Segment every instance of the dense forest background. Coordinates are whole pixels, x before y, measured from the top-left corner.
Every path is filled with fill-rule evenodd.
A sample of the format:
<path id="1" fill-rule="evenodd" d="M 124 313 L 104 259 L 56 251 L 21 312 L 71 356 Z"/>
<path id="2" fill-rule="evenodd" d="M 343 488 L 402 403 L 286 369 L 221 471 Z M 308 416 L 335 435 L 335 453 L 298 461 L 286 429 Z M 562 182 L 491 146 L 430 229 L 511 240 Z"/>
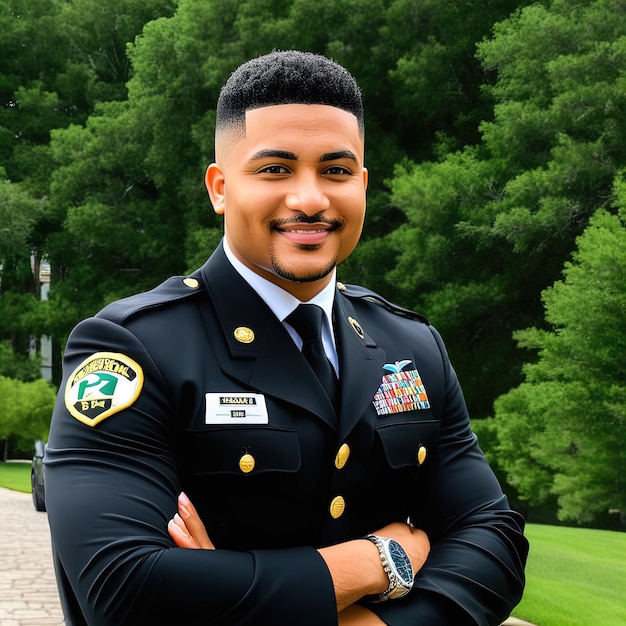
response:
<path id="1" fill-rule="evenodd" d="M 460 377 L 480 441 L 516 507 L 533 519 L 601 526 L 612 525 L 626 509 L 626 27 L 626 0 L 345 0 L 337 4 L 293 0 L 0 0 L 0 437 L 6 450 L 46 434 L 64 342 L 73 325 L 114 299 L 154 286 L 169 275 L 186 273 L 202 263 L 222 236 L 221 222 L 212 211 L 203 186 L 203 172 L 213 156 L 214 108 L 220 86 L 240 62 L 273 49 L 297 48 L 326 54 L 349 68 L 363 88 L 366 111 L 366 164 L 371 173 L 366 228 L 358 251 L 340 267 L 340 280 L 364 284 L 399 304 L 421 311 L 442 333 Z M 52 338 L 53 384 L 42 381 L 37 360 L 41 337 Z M 42 302 L 39 264 L 50 263 L 50 296 Z"/>

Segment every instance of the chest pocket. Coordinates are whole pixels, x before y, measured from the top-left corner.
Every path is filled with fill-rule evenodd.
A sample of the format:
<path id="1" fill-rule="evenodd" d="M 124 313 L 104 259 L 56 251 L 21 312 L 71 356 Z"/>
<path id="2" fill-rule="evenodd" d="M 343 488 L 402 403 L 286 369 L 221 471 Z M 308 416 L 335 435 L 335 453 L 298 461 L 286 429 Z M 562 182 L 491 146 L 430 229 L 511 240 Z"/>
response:
<path id="1" fill-rule="evenodd" d="M 292 527 L 297 527 L 298 513 L 301 508 L 298 498 L 297 480 L 302 461 L 298 433 L 293 429 L 263 425 L 259 426 L 216 427 L 185 431 L 185 448 L 179 462 L 184 469 L 181 473 L 181 486 L 194 503 L 215 545 L 221 548 L 241 550 L 272 547 Z"/>
<path id="2" fill-rule="evenodd" d="M 195 475 L 260 475 L 268 473 L 290 473 L 299 471 L 301 460 L 298 433 L 292 429 L 268 426 L 240 426 L 236 427 L 219 427 L 186 432 L 186 464 L 190 472 Z"/>
<path id="3" fill-rule="evenodd" d="M 434 420 L 396 422 L 377 426 L 376 432 L 380 441 L 386 463 L 391 470 L 399 470 L 422 467 L 428 464 L 431 456 L 436 450 L 439 433 L 439 421 Z"/>

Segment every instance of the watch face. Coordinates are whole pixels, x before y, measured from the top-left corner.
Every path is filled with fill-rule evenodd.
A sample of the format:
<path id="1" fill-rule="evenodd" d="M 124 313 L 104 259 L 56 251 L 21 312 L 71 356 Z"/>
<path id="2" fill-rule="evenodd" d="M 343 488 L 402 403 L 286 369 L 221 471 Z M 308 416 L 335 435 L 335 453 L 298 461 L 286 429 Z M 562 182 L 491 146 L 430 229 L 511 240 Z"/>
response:
<path id="1" fill-rule="evenodd" d="M 410 561 L 405 551 L 399 543 L 393 540 L 389 541 L 389 552 L 397 573 L 397 574 L 404 584 L 409 585 L 413 582 L 413 573 Z"/>

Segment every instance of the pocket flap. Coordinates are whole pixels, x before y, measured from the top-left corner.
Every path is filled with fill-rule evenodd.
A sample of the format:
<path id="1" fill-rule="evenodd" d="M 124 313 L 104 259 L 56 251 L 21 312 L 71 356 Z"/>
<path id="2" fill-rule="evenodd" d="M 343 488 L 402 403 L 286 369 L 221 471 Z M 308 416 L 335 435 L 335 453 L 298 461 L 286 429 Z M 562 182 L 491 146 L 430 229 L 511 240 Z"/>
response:
<path id="1" fill-rule="evenodd" d="M 393 469 L 397 469 L 420 466 L 428 462 L 429 457 L 436 447 L 439 431 L 439 421 L 433 420 L 424 421 L 398 422 L 380 426 L 376 429 L 380 439 L 389 466 Z"/>
<path id="2" fill-rule="evenodd" d="M 185 460 L 192 473 L 197 475 L 206 474 L 241 474 L 255 475 L 271 472 L 296 472 L 300 469 L 301 461 L 298 433 L 294 430 L 275 428 L 266 426 L 256 427 L 244 426 L 233 428 L 218 428 L 189 431 L 185 433 L 188 456 Z M 249 455 L 246 471 L 242 469 L 242 457 Z"/>

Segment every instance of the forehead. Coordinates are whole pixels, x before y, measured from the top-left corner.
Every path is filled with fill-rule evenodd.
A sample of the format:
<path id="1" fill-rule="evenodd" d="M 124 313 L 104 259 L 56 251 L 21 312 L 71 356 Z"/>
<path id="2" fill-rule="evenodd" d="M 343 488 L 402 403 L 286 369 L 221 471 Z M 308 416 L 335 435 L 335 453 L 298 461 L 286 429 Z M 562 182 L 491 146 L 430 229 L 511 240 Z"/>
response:
<path id="1" fill-rule="evenodd" d="M 327 150 L 348 148 L 363 156 L 363 139 L 356 116 L 349 112 L 333 106 L 314 104 L 282 104 L 247 110 L 245 118 L 245 128 L 241 125 L 224 130 L 221 136 L 217 138 L 216 149 L 236 148 L 238 152 L 257 149 L 262 147 L 282 148 L 284 143 L 305 143 L 312 148 L 326 146 Z"/>

